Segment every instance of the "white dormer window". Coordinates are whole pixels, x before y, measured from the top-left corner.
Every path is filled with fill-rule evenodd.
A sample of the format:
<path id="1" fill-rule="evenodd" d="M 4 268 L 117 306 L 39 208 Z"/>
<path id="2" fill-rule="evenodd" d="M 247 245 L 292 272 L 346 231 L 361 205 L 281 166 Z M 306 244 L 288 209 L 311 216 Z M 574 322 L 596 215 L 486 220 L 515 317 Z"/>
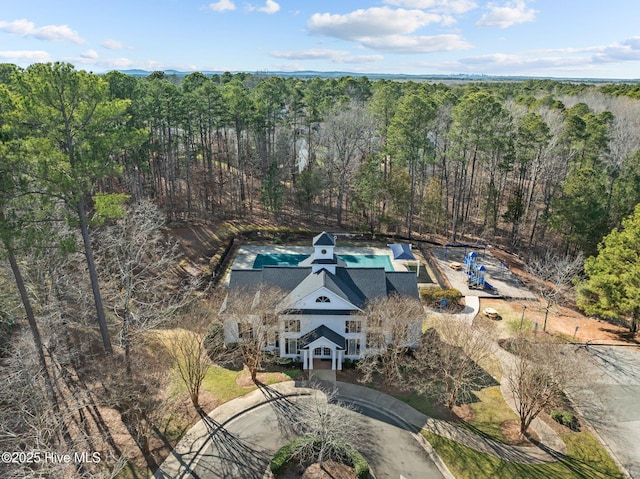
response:
<path id="1" fill-rule="evenodd" d="M 320 296 L 314 301 L 317 303 L 329 303 L 332 301 L 326 296 Z"/>

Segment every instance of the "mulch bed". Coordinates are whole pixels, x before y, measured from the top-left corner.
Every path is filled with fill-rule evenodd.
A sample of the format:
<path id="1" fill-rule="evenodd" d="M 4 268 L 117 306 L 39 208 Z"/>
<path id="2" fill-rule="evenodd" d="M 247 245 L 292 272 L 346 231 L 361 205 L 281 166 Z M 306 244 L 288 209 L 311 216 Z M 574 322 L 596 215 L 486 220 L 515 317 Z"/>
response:
<path id="1" fill-rule="evenodd" d="M 278 476 L 278 479 L 357 479 L 353 468 L 349 466 L 332 461 L 328 461 L 324 463 L 322 468 L 317 464 L 312 464 L 302 471 L 299 465 L 294 462 L 290 464 L 284 472 Z"/>

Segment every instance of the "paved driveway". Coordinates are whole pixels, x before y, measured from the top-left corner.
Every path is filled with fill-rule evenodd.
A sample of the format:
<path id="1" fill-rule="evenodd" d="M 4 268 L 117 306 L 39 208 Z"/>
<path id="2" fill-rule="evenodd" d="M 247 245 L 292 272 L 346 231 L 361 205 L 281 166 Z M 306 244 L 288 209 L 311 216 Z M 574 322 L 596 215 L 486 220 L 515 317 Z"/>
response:
<path id="1" fill-rule="evenodd" d="M 192 477 L 204 478 L 247 479 L 261 479 L 274 452 L 285 443 L 289 435 L 280 418 L 288 411 L 282 408 L 295 407 L 292 403 L 275 405 L 273 403 L 259 406 L 248 413 L 239 416 L 225 425 L 226 433 L 218 431 L 200 454 L 196 465 L 192 467 Z M 443 476 L 410 432 L 397 425 L 395 420 L 367 407 L 358 406 L 359 411 L 351 414 L 358 415 L 363 430 L 368 431 L 366 443 L 360 445 L 359 449 L 369 462 L 378 479 L 421 479 L 442 478 Z"/>
<path id="2" fill-rule="evenodd" d="M 633 478 L 640 479 L 640 349 L 633 347 L 589 346 L 587 358 L 592 367 L 588 367 L 588 377 L 583 386 L 572 394 L 573 399 L 607 445 Z"/>

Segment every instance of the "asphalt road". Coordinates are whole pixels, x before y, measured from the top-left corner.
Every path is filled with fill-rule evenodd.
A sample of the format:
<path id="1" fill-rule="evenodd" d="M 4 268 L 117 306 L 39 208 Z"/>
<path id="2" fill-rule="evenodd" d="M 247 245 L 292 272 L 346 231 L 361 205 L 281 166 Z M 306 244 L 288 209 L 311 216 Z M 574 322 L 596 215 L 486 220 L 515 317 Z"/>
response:
<path id="1" fill-rule="evenodd" d="M 587 378 L 578 390 L 573 392 L 572 397 L 586 418 L 633 478 L 640 479 L 640 348 L 631 347 L 589 346 L 587 358 L 592 367 L 588 367 Z"/>
<path id="2" fill-rule="evenodd" d="M 275 403 L 262 405 L 236 418 L 225 425 L 225 433 L 221 428 L 212 434 L 213 438 L 202 452 L 195 466 L 192 466 L 192 477 L 203 479 L 262 479 L 272 455 L 291 437 L 291 432 L 281 425 L 286 422 L 278 419 L 290 412 L 295 412 L 295 403 L 279 401 Z M 410 432 L 398 426 L 395 420 L 375 410 L 358 406 L 359 412 L 351 412 L 359 416 L 366 439 L 358 448 L 369 462 L 377 479 L 421 479 L 444 478 L 440 472 Z"/>

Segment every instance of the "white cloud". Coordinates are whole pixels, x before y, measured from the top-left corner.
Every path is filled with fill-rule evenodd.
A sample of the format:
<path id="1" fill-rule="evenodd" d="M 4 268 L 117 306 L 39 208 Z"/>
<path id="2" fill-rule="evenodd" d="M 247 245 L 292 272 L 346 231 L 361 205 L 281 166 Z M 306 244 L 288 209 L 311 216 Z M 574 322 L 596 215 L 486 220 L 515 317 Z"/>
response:
<path id="1" fill-rule="evenodd" d="M 259 8 L 256 10 L 269 14 L 273 14 L 279 11 L 280 10 L 280 6 L 276 1 L 272 0 L 266 0 L 266 2 L 265 6 Z"/>
<path id="2" fill-rule="evenodd" d="M 384 55 L 349 55 L 339 58 L 336 63 L 361 64 L 369 63 L 373 63 L 384 59 Z"/>
<path id="3" fill-rule="evenodd" d="M 579 71 L 585 74 L 596 71 L 589 62 L 589 57 L 574 57 L 570 58 L 556 57 L 530 57 L 528 53 L 516 54 L 495 53 L 464 58 L 453 61 L 449 61 L 437 64 L 418 63 L 421 67 L 449 73 L 461 73 L 510 76 L 517 75 L 558 76 L 577 76 Z M 573 72 L 573 74 L 566 73 Z"/>
<path id="4" fill-rule="evenodd" d="M 22 37 L 31 37 L 48 41 L 68 41 L 77 44 L 83 44 L 84 40 L 76 32 L 66 25 L 47 25 L 40 27 L 36 27 L 34 23 L 25 19 L 19 19 L 11 22 L 0 21 L 0 30 Z"/>
<path id="5" fill-rule="evenodd" d="M 411 33 L 422 27 L 435 23 L 440 23 L 449 19 L 437 14 L 429 13 L 418 10 L 392 9 L 388 7 L 375 7 L 366 10 L 360 9 L 344 15 L 324 13 L 316 13 L 308 20 L 307 27 L 311 33 L 335 37 L 347 40 L 357 40 L 364 37 L 382 36 Z"/>
<path id="6" fill-rule="evenodd" d="M 51 61 L 51 58 L 48 52 L 44 51 L 30 50 L 24 51 L 0 51 L 0 59 L 4 62 L 14 63 L 20 65 L 39 63 L 46 63 Z"/>
<path id="7" fill-rule="evenodd" d="M 269 54 L 274 57 L 295 60 L 319 60 L 317 59 L 325 60 L 334 58 L 339 55 L 346 55 L 348 52 L 342 50 L 320 49 L 308 49 L 310 50 L 292 51 L 271 51 Z"/>
<path id="8" fill-rule="evenodd" d="M 578 72 L 586 75 L 597 72 L 599 76 L 611 76 L 612 65 L 630 62 L 640 62 L 640 37 L 631 37 L 622 41 L 602 46 L 591 46 L 580 48 L 564 48 L 541 50 L 533 50 L 517 54 L 495 53 L 464 58 L 437 66 L 440 69 L 452 72 L 458 71 L 489 74 L 504 74 L 547 75 L 554 71 L 563 76 L 576 76 Z"/>
<path id="9" fill-rule="evenodd" d="M 383 52 L 403 54 L 415 54 L 462 50 L 471 49 L 472 45 L 465 41 L 460 35 L 454 34 L 442 34 L 444 35 L 426 36 L 414 36 L 394 35 L 382 37 L 362 38 L 361 42 L 365 47 Z"/>
<path id="10" fill-rule="evenodd" d="M 430 9 L 436 11 L 449 12 L 457 14 L 461 14 L 474 9 L 477 8 L 477 4 L 472 0 L 384 0 L 384 3 L 395 6 L 420 9 Z"/>
<path id="11" fill-rule="evenodd" d="M 626 39 L 620 42 L 617 42 L 602 46 L 591 46 L 579 48 L 571 47 L 565 48 L 549 49 L 533 50 L 529 53 L 540 56 L 561 56 L 565 57 L 570 56 L 582 55 L 583 61 L 598 63 L 617 63 L 640 60 L 640 36 L 634 36 Z M 588 57 L 584 61 L 584 55 Z"/>
<path id="12" fill-rule="evenodd" d="M 503 6 L 493 3 L 488 3 L 489 12 L 484 14 L 480 20 L 475 24 L 478 26 L 505 28 L 518 24 L 530 22 L 534 22 L 536 15 L 536 11 L 532 9 L 528 9 L 524 0 L 514 0 L 508 2 Z"/>
<path id="13" fill-rule="evenodd" d="M 95 50 L 91 49 L 81 54 L 81 57 L 87 59 L 94 60 L 99 58 L 99 56 L 97 52 Z"/>
<path id="14" fill-rule="evenodd" d="M 593 61 L 597 63 L 614 63 L 640 60 L 640 37 L 631 37 L 620 43 L 616 43 L 602 47 L 596 49 L 595 53 L 593 56 Z"/>
<path id="15" fill-rule="evenodd" d="M 357 64 L 370 63 L 382 60 L 384 57 L 381 55 L 353 55 L 344 50 L 320 49 L 308 49 L 310 50 L 290 51 L 271 51 L 270 55 L 277 58 L 281 58 L 289 60 L 326 60 L 340 64 Z"/>
<path id="16" fill-rule="evenodd" d="M 236 6 L 232 0 L 220 0 L 209 4 L 208 7 L 211 10 L 220 12 L 236 10 Z"/>
<path id="17" fill-rule="evenodd" d="M 354 11 L 345 15 L 315 14 L 308 20 L 307 27 L 312 34 L 323 35 L 360 43 L 363 47 L 383 52 L 402 53 L 428 53 L 468 49 L 472 46 L 458 34 L 428 35 L 409 35 L 420 29 L 432 24 L 440 24 L 446 26 L 455 21 L 451 16 L 425 12 L 421 10 L 394 9 L 387 7 L 380 7 Z M 427 4 L 427 0 L 392 0 L 407 2 L 423 6 Z"/>
<path id="18" fill-rule="evenodd" d="M 127 58 L 92 58 L 83 54 L 82 56 L 65 59 L 71 63 L 78 65 L 84 65 L 96 71 L 124 70 L 133 69 L 137 69 L 149 71 L 164 70 L 191 71 L 199 71 L 204 69 L 192 64 L 181 64 L 161 62 L 154 60 L 134 60 Z"/>
<path id="19" fill-rule="evenodd" d="M 123 43 L 117 40 L 108 38 L 109 39 L 106 39 L 101 42 L 101 46 L 107 49 L 112 50 L 118 50 L 127 48 Z"/>
<path id="20" fill-rule="evenodd" d="M 583 65 L 589 62 L 589 59 L 585 57 L 529 57 L 522 55 L 495 53 L 496 54 L 483 55 L 460 59 L 457 64 L 469 67 L 476 71 L 480 66 L 482 71 L 497 72 L 512 72 L 563 68 Z"/>

